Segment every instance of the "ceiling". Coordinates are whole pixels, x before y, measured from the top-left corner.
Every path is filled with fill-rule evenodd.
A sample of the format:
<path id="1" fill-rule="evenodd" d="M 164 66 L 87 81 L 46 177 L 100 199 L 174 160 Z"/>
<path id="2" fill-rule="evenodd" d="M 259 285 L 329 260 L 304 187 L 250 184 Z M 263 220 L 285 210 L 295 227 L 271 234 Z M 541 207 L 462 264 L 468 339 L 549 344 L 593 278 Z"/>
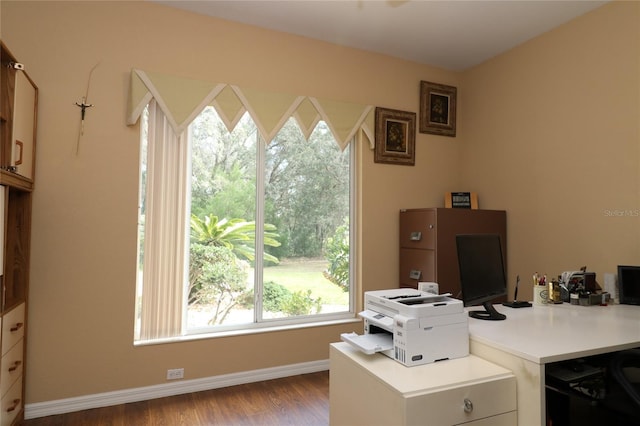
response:
<path id="1" fill-rule="evenodd" d="M 450 70 L 459 71 L 472 67 L 602 5 L 608 1 L 578 0 L 573 1 L 559 0 L 376 0 L 203 0 L 196 1 L 182 0 L 151 0 L 176 8 L 338 44 L 393 56 Z"/>

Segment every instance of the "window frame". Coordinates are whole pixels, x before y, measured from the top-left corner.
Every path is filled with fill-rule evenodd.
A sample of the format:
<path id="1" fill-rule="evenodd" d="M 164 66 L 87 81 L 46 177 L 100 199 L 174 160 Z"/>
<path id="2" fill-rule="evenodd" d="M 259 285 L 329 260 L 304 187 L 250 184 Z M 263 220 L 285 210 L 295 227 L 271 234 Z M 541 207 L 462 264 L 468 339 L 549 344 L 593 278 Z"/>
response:
<path id="1" fill-rule="evenodd" d="M 254 270 L 255 293 L 254 300 L 254 317 L 253 322 L 240 324 L 226 325 L 217 325 L 188 328 L 187 315 L 188 301 L 186 296 L 188 292 L 188 280 L 183 281 L 182 315 L 181 334 L 176 336 L 172 336 L 143 340 L 138 338 L 134 339 L 134 344 L 149 344 L 179 340 L 228 336 L 287 329 L 321 326 L 332 324 L 357 321 L 355 313 L 356 303 L 356 270 L 357 248 L 356 244 L 357 216 L 357 171 L 359 167 L 357 152 L 355 145 L 355 136 L 349 143 L 349 278 L 349 285 L 348 310 L 335 313 L 322 313 L 282 318 L 262 318 L 263 260 L 262 253 L 264 249 L 263 239 L 264 225 L 265 177 L 265 156 L 267 144 L 257 131 L 256 133 L 258 151 L 256 159 L 256 239 L 255 243 L 256 251 L 256 264 Z M 188 137 L 189 143 L 188 168 L 190 176 L 192 154 L 191 149 L 191 136 L 190 131 L 184 131 L 189 133 Z M 190 196 L 185 209 L 190 213 Z M 141 127 L 141 139 L 146 130 Z M 189 176 L 188 183 L 190 193 L 191 180 Z M 188 241 L 185 250 L 190 250 Z M 185 267 L 188 270 L 188 255 Z M 139 296 L 136 291 L 136 301 Z M 138 184 L 142 185 L 142 178 Z M 137 317 L 140 313 L 136 309 Z"/>

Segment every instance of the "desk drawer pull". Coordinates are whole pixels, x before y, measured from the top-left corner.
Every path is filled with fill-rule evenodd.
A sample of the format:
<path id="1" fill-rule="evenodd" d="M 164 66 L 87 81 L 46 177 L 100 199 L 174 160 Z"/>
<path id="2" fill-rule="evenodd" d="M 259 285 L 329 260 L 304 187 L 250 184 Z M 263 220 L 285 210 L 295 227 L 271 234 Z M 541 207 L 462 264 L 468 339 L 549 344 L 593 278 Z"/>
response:
<path id="1" fill-rule="evenodd" d="M 24 323 L 20 322 L 19 322 L 15 324 L 17 325 L 11 327 L 10 330 L 11 332 L 15 332 L 22 328 L 24 325 Z"/>
<path id="2" fill-rule="evenodd" d="M 14 399 L 13 401 L 13 405 L 7 408 L 6 412 L 10 413 L 11 412 L 15 410 L 15 409 L 19 407 L 21 400 L 19 399 Z"/>
<path id="3" fill-rule="evenodd" d="M 471 400 L 467 398 L 465 398 L 464 401 L 464 411 L 467 413 L 471 413 L 473 410 L 473 404 Z"/>

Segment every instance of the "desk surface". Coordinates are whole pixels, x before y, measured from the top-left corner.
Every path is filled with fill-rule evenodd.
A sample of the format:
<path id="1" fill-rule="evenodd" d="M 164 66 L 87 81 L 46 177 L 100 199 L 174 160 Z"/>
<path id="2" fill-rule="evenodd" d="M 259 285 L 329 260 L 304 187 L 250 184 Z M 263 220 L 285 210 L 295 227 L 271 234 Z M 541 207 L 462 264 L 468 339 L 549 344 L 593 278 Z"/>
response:
<path id="1" fill-rule="evenodd" d="M 495 305 L 498 311 L 507 315 L 507 319 L 503 321 L 491 321 L 469 318 L 470 340 L 486 344 L 538 364 L 542 364 L 637 347 L 640 347 L 640 306 L 626 305 L 594 306 L 583 306 L 564 303 L 555 305 L 534 305 L 533 307 L 516 309 Z"/>
<path id="2" fill-rule="evenodd" d="M 380 353 L 368 355 L 344 342 L 331 343 L 331 354 L 349 359 L 353 366 L 359 366 L 397 392 L 406 396 L 452 388 L 452 383 L 469 385 L 490 380 L 497 380 L 513 376 L 510 371 L 473 355 L 444 361 L 408 367 Z"/>

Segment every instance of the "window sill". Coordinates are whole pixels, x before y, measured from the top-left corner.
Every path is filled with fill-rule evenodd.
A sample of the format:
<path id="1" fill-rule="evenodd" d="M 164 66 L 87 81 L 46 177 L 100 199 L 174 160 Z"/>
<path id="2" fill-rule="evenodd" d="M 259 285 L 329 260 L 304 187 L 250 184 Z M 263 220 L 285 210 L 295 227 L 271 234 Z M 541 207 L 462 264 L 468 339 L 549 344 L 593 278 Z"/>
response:
<path id="1" fill-rule="evenodd" d="M 336 319 L 332 320 L 295 324 L 267 325 L 260 327 L 256 327 L 212 332 L 194 333 L 178 336 L 158 339 L 134 341 L 134 346 L 145 346 L 161 344 L 175 343 L 193 341 L 197 340 L 239 336 L 263 333 L 302 329 L 307 328 L 331 326 L 353 323 L 359 323 L 363 320 L 359 318 L 353 317 L 352 318 Z"/>

